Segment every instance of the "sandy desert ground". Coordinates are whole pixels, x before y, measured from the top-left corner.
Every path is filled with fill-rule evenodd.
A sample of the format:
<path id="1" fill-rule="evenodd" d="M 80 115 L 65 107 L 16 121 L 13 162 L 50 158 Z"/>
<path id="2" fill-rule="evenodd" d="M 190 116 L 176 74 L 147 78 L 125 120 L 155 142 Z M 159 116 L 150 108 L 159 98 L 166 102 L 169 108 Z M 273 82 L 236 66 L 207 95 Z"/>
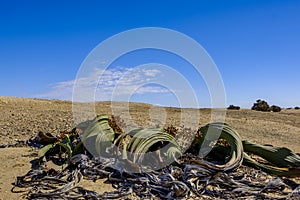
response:
<path id="1" fill-rule="evenodd" d="M 4 146 L 8 144 L 13 144 L 18 140 L 25 140 L 35 136 L 40 131 L 57 133 L 61 130 L 71 129 L 74 125 L 72 107 L 72 102 L 67 101 L 53 100 L 31 99 L 8 97 L 0 97 L 0 146 Z M 242 109 L 238 111 L 229 109 L 226 113 L 226 122 L 230 124 L 236 129 L 243 139 L 252 141 L 261 144 L 270 144 L 276 146 L 284 146 L 289 148 L 298 153 L 300 152 L 300 142 L 299 138 L 300 130 L 300 110 L 285 109 L 279 113 L 268 112 L 268 113 L 253 111 L 249 109 Z M 117 103 L 113 104 L 114 110 L 111 110 L 111 102 L 101 102 L 96 104 L 96 114 L 102 114 L 104 113 L 109 114 L 113 113 L 121 117 L 129 127 L 133 125 L 132 121 L 139 126 L 152 126 L 160 122 L 159 117 L 166 116 L 166 123 L 179 126 L 181 109 L 177 108 L 161 108 L 147 104 L 135 103 L 130 103 L 128 108 L 125 103 Z M 24 175 L 30 168 L 30 162 L 37 154 L 37 150 L 27 147 L 0 148 L 0 199 L 19 199 L 21 194 L 11 193 L 12 184 L 17 176 Z M 211 121 L 211 109 L 184 109 L 188 116 L 183 119 L 183 124 L 187 127 L 192 126 L 195 130 L 198 126 L 202 126 Z M 85 181 L 81 184 L 90 189 L 93 189 L 99 192 L 112 190 L 111 186 L 100 181 L 94 183 L 89 181 Z M 189 124 L 190 119 L 194 119 L 200 113 L 199 122 Z M 158 118 L 151 121 L 152 113 L 162 113 Z M 84 114 L 81 120 L 87 119 Z"/>

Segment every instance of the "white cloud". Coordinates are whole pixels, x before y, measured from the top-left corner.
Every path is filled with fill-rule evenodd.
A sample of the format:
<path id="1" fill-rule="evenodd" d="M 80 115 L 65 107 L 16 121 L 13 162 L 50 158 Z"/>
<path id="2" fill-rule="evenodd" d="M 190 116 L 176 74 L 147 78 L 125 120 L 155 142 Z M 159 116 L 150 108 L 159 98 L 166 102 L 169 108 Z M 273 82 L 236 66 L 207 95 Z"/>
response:
<path id="1" fill-rule="evenodd" d="M 120 95 L 130 95 L 134 93 L 138 94 L 153 93 L 166 93 L 170 91 L 162 87 L 158 86 L 149 85 L 149 83 L 153 83 L 164 75 L 162 73 L 159 69 L 131 68 L 117 67 L 117 68 L 105 70 L 97 68 L 94 68 L 92 73 L 85 77 L 79 78 L 76 80 L 65 81 L 59 82 L 49 85 L 50 91 L 46 93 L 37 95 L 35 97 L 43 98 L 56 99 L 72 100 L 73 90 L 74 83 L 80 89 L 82 96 L 91 94 L 96 96 L 96 100 L 111 100 L 113 93 L 114 95 L 114 99 Z"/>
<path id="2" fill-rule="evenodd" d="M 146 76 L 150 77 L 154 77 L 160 73 L 161 73 L 161 71 L 156 69 L 143 69 L 143 71 L 145 75 Z"/>
<path id="3" fill-rule="evenodd" d="M 170 91 L 162 87 L 156 86 L 145 86 L 143 87 L 142 87 L 137 90 L 136 91 L 137 94 L 152 93 L 167 93 Z"/>

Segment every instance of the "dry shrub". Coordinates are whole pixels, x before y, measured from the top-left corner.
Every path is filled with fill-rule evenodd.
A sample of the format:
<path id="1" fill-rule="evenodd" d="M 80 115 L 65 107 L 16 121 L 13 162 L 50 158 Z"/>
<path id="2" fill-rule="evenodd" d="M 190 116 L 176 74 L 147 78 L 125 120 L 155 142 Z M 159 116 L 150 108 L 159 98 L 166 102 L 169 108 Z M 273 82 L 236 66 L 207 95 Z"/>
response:
<path id="1" fill-rule="evenodd" d="M 126 126 L 125 122 L 123 122 L 125 121 L 121 119 L 120 116 L 116 116 L 112 115 L 111 116 L 108 123 L 109 123 L 110 127 L 113 127 L 111 128 L 115 131 L 113 132 L 120 134 L 124 132 L 122 129 L 123 128 L 127 127 Z"/>
<path id="2" fill-rule="evenodd" d="M 174 137 L 176 136 L 178 132 L 178 128 L 174 127 L 176 126 L 170 125 L 172 126 L 169 126 L 165 128 L 163 128 L 163 132 L 164 131 L 170 135 Z"/>

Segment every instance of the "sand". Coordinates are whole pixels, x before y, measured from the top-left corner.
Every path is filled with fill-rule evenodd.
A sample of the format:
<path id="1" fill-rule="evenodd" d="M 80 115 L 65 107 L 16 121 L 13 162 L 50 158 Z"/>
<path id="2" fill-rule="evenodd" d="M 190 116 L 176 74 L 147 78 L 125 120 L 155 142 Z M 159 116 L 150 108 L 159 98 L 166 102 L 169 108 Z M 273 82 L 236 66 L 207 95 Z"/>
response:
<path id="1" fill-rule="evenodd" d="M 26 140 L 35 136 L 39 131 L 50 132 L 56 134 L 62 130 L 71 129 L 74 125 L 72 107 L 72 102 L 68 101 L 52 100 L 32 99 L 8 97 L 0 97 L 0 108 L 1 112 L 0 123 L 0 145 L 12 144 L 18 140 Z M 225 120 L 236 129 L 243 139 L 252 141 L 261 144 L 270 144 L 276 146 L 284 146 L 296 152 L 300 153 L 300 142 L 299 138 L 300 130 L 300 110 L 288 109 L 283 109 L 280 113 L 251 111 L 250 109 L 242 109 L 240 110 L 227 110 Z M 130 103 L 128 107 L 126 103 L 114 103 L 112 111 L 110 102 L 100 102 L 96 104 L 96 113 L 101 115 L 102 113 L 119 115 L 129 127 L 138 126 L 159 126 L 166 115 L 166 125 L 172 124 L 176 126 L 180 126 L 180 114 L 182 110 L 178 108 L 166 108 L 153 106 L 148 104 L 136 103 Z M 21 194 L 11 193 L 12 184 L 17 176 L 24 175 L 30 168 L 30 162 L 37 154 L 37 150 L 27 147 L 11 147 L 7 148 L 0 148 L 0 199 L 19 199 Z M 183 111 L 189 114 L 181 120 L 185 126 L 195 129 L 210 122 L 211 118 L 211 109 L 186 109 Z M 82 184 L 86 188 L 95 190 L 99 192 L 109 191 L 113 189 L 109 184 L 104 183 L 105 180 L 98 180 L 95 182 L 85 180 Z M 199 113 L 200 119 L 196 122 L 188 123 L 194 120 Z M 83 114 L 80 120 L 87 120 L 87 115 Z"/>

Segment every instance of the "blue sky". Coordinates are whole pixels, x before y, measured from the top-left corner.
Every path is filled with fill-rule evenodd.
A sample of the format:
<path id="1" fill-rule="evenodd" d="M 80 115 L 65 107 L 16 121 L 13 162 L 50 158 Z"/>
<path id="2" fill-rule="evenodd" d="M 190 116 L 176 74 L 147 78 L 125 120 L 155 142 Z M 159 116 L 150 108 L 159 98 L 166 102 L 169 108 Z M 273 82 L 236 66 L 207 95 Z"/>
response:
<path id="1" fill-rule="evenodd" d="M 0 91 L 0 96 L 36 97 L 54 99 L 71 99 L 72 86 L 78 70 L 85 58 L 94 47 L 107 38 L 126 30 L 141 27 L 162 27 L 172 29 L 187 35 L 195 40 L 204 47 L 216 64 L 222 76 L 226 92 L 227 104 L 234 104 L 249 108 L 257 98 L 265 99 L 271 104 L 275 104 L 285 107 L 300 106 L 299 80 L 300 64 L 300 1 L 284 0 L 256 1 L 252 0 L 220 1 L 209 0 L 205 1 L 88 1 L 29 1 L 0 1 L 0 64 L 1 68 Z M 173 55 L 162 52 L 148 50 L 141 52 L 131 53 L 118 59 L 111 65 L 112 71 L 117 69 L 121 77 L 121 72 L 140 64 L 155 62 L 169 65 L 180 72 L 190 81 L 200 100 L 200 107 L 210 107 L 209 95 L 201 77 L 193 76 L 193 71 L 185 61 Z M 132 96 L 131 100 L 170 106 L 178 106 L 178 100 L 170 93 L 166 92 L 167 88 L 149 85 Z M 151 75 L 150 71 L 136 71 L 136 77 Z M 100 91 L 99 100 L 105 100 L 105 96 Z"/>

